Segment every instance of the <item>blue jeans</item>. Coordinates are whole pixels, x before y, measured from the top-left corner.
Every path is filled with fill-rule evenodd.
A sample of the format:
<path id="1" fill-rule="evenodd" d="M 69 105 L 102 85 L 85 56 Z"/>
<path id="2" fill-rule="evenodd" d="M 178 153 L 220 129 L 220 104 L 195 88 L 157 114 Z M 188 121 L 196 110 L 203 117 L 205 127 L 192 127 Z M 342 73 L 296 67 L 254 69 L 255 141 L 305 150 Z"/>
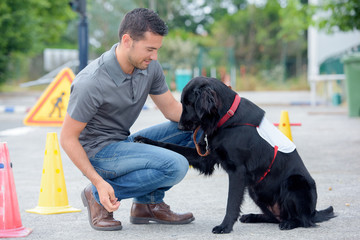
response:
<path id="1" fill-rule="evenodd" d="M 179 145 L 193 147 L 192 132 L 179 130 L 176 122 L 167 122 L 142 130 L 129 136 L 126 140 L 110 144 L 106 146 L 95 155 L 90 161 L 96 170 L 114 189 L 115 195 L 119 200 L 130 198 L 134 198 L 134 202 L 138 203 L 147 204 L 162 203 L 166 191 L 174 185 L 180 182 L 185 176 L 189 167 L 188 161 L 182 155 L 166 149 L 150 145 L 133 142 L 134 137 L 140 135 L 158 141 L 173 143 Z M 96 201 L 100 203 L 98 193 L 94 185 L 92 189 Z"/>

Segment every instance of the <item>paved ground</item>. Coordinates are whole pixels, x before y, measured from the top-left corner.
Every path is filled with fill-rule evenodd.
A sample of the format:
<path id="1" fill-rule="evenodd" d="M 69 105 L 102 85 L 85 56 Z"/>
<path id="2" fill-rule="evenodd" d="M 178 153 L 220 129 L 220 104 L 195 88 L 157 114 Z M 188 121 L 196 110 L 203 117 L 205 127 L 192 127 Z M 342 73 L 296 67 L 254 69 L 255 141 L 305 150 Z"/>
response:
<path id="1" fill-rule="evenodd" d="M 293 239 L 360 239 L 359 225 L 360 221 L 360 118 L 348 118 L 346 107 L 295 105 L 291 104 L 308 102 L 310 98 L 309 92 L 245 92 L 239 94 L 247 97 L 264 108 L 270 121 L 279 122 L 281 110 L 288 110 L 291 122 L 302 122 L 302 127 L 292 127 L 293 139 L 308 169 L 317 183 L 318 199 L 318 210 L 332 205 L 338 217 L 327 222 L 320 223 L 319 227 L 308 229 L 301 228 L 288 231 L 280 231 L 275 224 L 244 224 L 237 222 L 232 233 L 225 235 L 213 235 L 210 230 L 222 221 L 225 211 L 227 192 L 227 175 L 221 170 L 217 170 L 213 177 L 203 177 L 191 168 L 184 180 L 168 192 L 165 199 L 174 211 L 192 211 L 197 219 L 189 225 L 174 226 L 153 224 L 149 225 L 133 225 L 129 223 L 131 200 L 124 200 L 114 216 L 123 222 L 123 230 L 116 232 L 100 232 L 92 230 L 87 221 L 87 212 L 81 203 L 80 192 L 88 183 L 87 179 L 75 168 L 65 153 L 61 151 L 62 162 L 64 170 L 69 204 L 83 211 L 76 213 L 45 215 L 40 215 L 24 212 L 37 206 L 42 172 L 46 136 L 47 132 L 60 132 L 60 128 L 34 127 L 21 127 L 21 121 L 25 116 L 25 112 L 0 113 L 0 140 L 8 143 L 10 158 L 12 162 L 18 200 L 23 225 L 34 230 L 26 239 L 165 239 Z M 144 110 L 132 130 L 135 131 L 165 120 L 157 109 Z M 35 104 L 37 95 L 5 95 L 0 93 L 0 105 L 10 104 L 25 106 Z M 260 212 L 247 196 L 242 208 L 242 213 Z"/>

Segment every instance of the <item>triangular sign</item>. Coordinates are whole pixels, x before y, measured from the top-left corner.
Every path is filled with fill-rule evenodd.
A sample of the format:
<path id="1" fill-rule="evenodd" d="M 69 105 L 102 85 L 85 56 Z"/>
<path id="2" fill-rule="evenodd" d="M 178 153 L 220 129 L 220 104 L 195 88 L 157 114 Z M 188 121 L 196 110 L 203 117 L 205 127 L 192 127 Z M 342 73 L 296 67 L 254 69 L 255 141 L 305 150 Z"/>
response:
<path id="1" fill-rule="evenodd" d="M 70 68 L 66 68 L 61 71 L 45 90 L 35 105 L 29 112 L 23 121 L 25 125 L 38 126 L 61 126 L 63 122 L 66 112 L 70 96 L 70 90 L 71 84 L 75 76 Z"/>

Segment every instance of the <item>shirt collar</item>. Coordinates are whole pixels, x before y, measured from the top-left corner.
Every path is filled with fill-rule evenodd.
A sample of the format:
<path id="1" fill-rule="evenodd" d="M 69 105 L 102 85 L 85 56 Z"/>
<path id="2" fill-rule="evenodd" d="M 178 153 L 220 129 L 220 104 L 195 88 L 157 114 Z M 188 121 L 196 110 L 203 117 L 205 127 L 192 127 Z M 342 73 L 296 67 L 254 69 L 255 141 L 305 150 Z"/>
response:
<path id="1" fill-rule="evenodd" d="M 124 73 L 119 64 L 116 57 L 115 50 L 117 46 L 120 43 L 117 43 L 112 46 L 112 48 L 103 55 L 103 60 L 107 71 L 109 75 L 113 80 L 116 84 L 118 86 L 119 86 L 127 79 L 131 79 L 131 77 L 139 73 L 144 74 L 142 75 L 147 75 L 148 73 L 147 69 L 143 70 L 135 68 L 133 74 L 129 75 L 129 74 Z"/>

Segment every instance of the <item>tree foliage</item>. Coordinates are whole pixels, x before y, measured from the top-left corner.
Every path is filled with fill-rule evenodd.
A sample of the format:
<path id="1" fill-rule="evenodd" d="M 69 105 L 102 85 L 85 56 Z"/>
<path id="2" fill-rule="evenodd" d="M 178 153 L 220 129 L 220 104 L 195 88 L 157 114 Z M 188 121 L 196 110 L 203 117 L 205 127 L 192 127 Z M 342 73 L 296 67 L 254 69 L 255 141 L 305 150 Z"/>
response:
<path id="1" fill-rule="evenodd" d="M 227 14 L 221 19 L 213 24 L 211 30 L 212 37 L 215 38 L 217 43 L 225 47 L 233 47 L 235 50 L 235 56 L 238 64 L 250 66 L 256 66 L 263 65 L 263 67 L 271 68 L 280 63 L 286 55 L 295 59 L 298 54 L 302 55 L 306 48 L 306 43 L 305 32 L 311 19 L 305 5 L 301 4 L 299 0 L 288 0 L 286 6 L 281 6 L 279 1 L 275 0 L 269 0 L 262 6 L 251 4 L 233 14 Z"/>
<path id="2" fill-rule="evenodd" d="M 28 54 L 40 51 L 46 46 L 57 41 L 62 35 L 67 26 L 68 20 L 75 16 L 69 7 L 67 0 L 56 1 L 48 0 L 1 0 L 0 5 L 0 30 L 1 34 L 0 43 L 0 83 L 5 81 L 8 76 L 8 67 L 12 60 L 14 55 L 19 54 Z"/>
<path id="3" fill-rule="evenodd" d="M 271 0 L 263 1 L 261 5 L 245 0 L 121 0 L 97 0 L 87 2 L 87 12 L 89 27 L 90 58 L 92 59 L 108 49 L 118 41 L 118 27 L 125 13 L 136 7 L 144 7 L 149 8 L 155 2 L 156 10 L 169 27 L 169 34 L 164 40 L 159 58 L 162 63 L 168 63 L 174 68 L 181 66 L 186 67 L 194 67 L 202 59 L 207 61 L 202 66 L 226 65 L 235 56 L 237 67 L 241 65 L 250 66 L 255 69 L 264 68 L 270 69 L 282 63 L 296 60 L 301 66 L 301 60 L 306 52 L 306 29 L 312 14 L 302 0 Z M 39 53 L 46 47 L 58 45 L 69 40 L 76 48 L 77 42 L 77 16 L 68 5 L 68 0 L 53 1 L 49 0 L 1 0 L 0 5 L 0 28 L 2 35 L 0 42 L 0 81 L 5 78 L 5 70 L 10 58 L 16 53 L 29 54 L 35 52 Z"/>
<path id="4" fill-rule="evenodd" d="M 130 0 L 125 0 L 121 1 L 117 0 L 98 0 L 96 1 L 88 1 L 88 7 L 87 11 L 89 26 L 89 41 L 93 54 L 98 55 L 107 50 L 115 43 L 119 41 L 118 35 L 118 31 L 120 23 L 125 14 L 138 6 L 134 1 Z"/>
<path id="5" fill-rule="evenodd" d="M 325 16 L 320 17 L 319 22 L 319 28 L 325 29 L 329 32 L 332 32 L 334 29 L 334 27 L 338 27 L 338 29 L 345 32 L 347 31 L 360 30 L 360 0 L 324 0 L 322 4 L 319 9 L 325 11 Z"/>

